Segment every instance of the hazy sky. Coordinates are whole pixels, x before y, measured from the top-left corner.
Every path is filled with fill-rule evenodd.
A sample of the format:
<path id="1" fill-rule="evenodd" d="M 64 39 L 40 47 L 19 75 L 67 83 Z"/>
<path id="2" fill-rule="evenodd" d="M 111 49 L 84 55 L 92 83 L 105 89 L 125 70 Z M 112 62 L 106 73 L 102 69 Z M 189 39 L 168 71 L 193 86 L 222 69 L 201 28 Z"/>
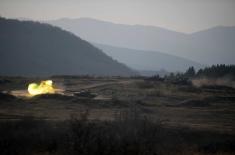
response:
<path id="1" fill-rule="evenodd" d="M 36 20 L 42 20 L 55 19 L 65 17 L 73 18 L 88 17 L 109 21 L 116 23 L 130 24 L 153 25 L 183 32 L 192 32 L 220 25 L 229 26 L 235 26 L 235 0 L 0 0 L 0 15 L 6 17 L 12 18 L 21 17 L 30 18 Z"/>

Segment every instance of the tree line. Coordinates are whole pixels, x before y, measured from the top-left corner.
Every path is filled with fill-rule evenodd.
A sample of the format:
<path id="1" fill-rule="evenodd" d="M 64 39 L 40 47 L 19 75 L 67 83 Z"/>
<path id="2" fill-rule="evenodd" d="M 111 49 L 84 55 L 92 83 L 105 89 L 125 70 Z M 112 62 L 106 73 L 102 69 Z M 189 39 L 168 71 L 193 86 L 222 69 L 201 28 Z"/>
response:
<path id="1" fill-rule="evenodd" d="M 216 78 L 228 77 L 234 79 L 235 79 L 235 65 L 230 65 L 220 64 L 216 64 L 218 65 L 213 65 L 209 67 L 206 67 L 202 69 L 200 69 L 196 72 L 194 68 L 195 67 L 189 67 L 185 73 L 182 75 L 189 78 L 201 77 Z"/>
<path id="2" fill-rule="evenodd" d="M 175 83 L 186 84 L 191 80 L 189 79 L 202 78 L 208 78 L 213 79 L 224 78 L 228 78 L 231 80 L 235 80 L 235 65 L 230 65 L 220 64 L 216 64 L 218 65 L 213 65 L 209 67 L 206 67 L 197 71 L 195 69 L 193 66 L 189 67 L 184 73 L 173 73 L 173 72 L 163 77 L 161 77 L 158 75 L 153 76 L 149 78 L 147 78 L 147 80 L 166 81 L 174 82 Z"/>

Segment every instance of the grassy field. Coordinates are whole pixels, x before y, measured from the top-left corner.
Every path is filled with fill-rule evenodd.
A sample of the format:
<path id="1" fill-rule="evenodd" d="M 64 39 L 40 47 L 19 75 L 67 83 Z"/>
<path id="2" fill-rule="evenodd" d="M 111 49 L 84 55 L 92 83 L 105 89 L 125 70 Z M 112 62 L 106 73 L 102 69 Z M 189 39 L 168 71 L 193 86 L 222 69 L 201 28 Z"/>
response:
<path id="1" fill-rule="evenodd" d="M 227 87 L 219 87 L 215 86 L 198 88 L 188 84 L 177 84 L 170 82 L 157 81 L 141 78 L 131 78 L 109 77 L 105 78 L 83 77 L 52 77 L 56 88 L 64 90 L 62 94 L 43 95 L 31 97 L 18 97 L 14 96 L 14 91 L 19 90 L 23 92 L 27 89 L 27 85 L 31 82 L 36 82 L 43 79 L 37 78 L 7 77 L 2 77 L 0 83 L 0 91 L 5 93 L 0 93 L 0 136 L 5 138 L 0 139 L 0 144 L 3 154 L 96 154 L 207 154 L 235 154 L 235 89 Z M 85 95 L 78 94 L 85 91 Z"/>

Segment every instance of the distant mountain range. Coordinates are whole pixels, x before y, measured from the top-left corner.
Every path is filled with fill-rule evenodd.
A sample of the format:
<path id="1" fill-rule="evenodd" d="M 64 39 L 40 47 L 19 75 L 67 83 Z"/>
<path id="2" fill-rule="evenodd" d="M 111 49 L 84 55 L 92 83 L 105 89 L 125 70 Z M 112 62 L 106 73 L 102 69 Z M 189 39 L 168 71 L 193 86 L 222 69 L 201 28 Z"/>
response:
<path id="1" fill-rule="evenodd" d="M 135 49 L 147 51 L 158 51 L 169 54 L 195 61 L 205 65 L 218 64 L 224 63 L 225 64 L 235 64 L 235 27 L 230 27 L 220 26 L 216 27 L 206 30 L 190 34 L 181 33 L 153 26 L 131 25 L 116 24 L 114 23 L 87 18 L 72 19 L 64 18 L 60 19 L 51 21 L 44 21 L 46 22 L 60 27 L 73 33 L 90 42 L 93 42 L 101 44 L 127 48 L 131 49 Z"/>
<path id="2" fill-rule="evenodd" d="M 93 75 L 117 75 L 124 76 L 135 75 L 136 73 L 126 66 L 114 60 L 105 54 L 100 50 L 89 43 L 83 40 L 71 33 L 63 30 L 60 28 L 52 26 L 48 24 L 42 24 L 38 22 L 13 20 L 11 19 L 0 18 L 0 75 L 8 75 L 31 76 L 65 75 L 82 75 L 86 74 Z"/>
<path id="3" fill-rule="evenodd" d="M 122 48 L 94 43 L 93 45 L 99 48 L 108 55 L 114 58 L 118 61 L 127 65 L 132 68 L 141 72 L 146 71 L 155 71 L 166 70 L 169 72 L 185 71 L 189 66 L 193 66 L 197 69 L 204 67 L 204 66 L 196 62 L 190 60 L 175 56 L 159 52 L 154 51 L 133 50 L 135 49 Z M 152 72 L 152 74 L 156 74 L 156 72 Z"/>

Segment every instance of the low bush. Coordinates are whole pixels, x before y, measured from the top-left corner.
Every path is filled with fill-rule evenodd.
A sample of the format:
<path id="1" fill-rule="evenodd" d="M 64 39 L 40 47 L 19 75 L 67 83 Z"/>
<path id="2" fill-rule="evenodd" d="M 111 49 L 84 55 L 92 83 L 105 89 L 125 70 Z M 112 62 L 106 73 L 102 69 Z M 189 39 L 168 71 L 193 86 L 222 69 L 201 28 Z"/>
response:
<path id="1" fill-rule="evenodd" d="M 84 155 L 98 154 L 103 155 L 111 155 L 109 154 L 120 155 L 130 154 L 137 155 L 144 155 L 185 154 L 185 152 L 190 152 L 190 154 L 197 152 L 204 154 L 220 153 L 222 154 L 225 152 L 231 154 L 235 152 L 235 140 L 234 136 L 216 133 L 201 131 L 194 131 L 189 129 L 169 128 L 165 127 L 160 123 L 152 122 L 145 118 L 141 117 L 135 112 L 122 114 L 113 121 L 88 121 L 87 118 L 88 113 L 87 111 L 80 117 L 73 117 L 69 120 L 65 121 L 50 121 L 40 120 L 33 118 L 26 118 L 22 120 L 1 122 L 0 127 L 0 147 L 1 155 L 19 155 L 42 154 L 71 155 L 75 154 Z"/>

